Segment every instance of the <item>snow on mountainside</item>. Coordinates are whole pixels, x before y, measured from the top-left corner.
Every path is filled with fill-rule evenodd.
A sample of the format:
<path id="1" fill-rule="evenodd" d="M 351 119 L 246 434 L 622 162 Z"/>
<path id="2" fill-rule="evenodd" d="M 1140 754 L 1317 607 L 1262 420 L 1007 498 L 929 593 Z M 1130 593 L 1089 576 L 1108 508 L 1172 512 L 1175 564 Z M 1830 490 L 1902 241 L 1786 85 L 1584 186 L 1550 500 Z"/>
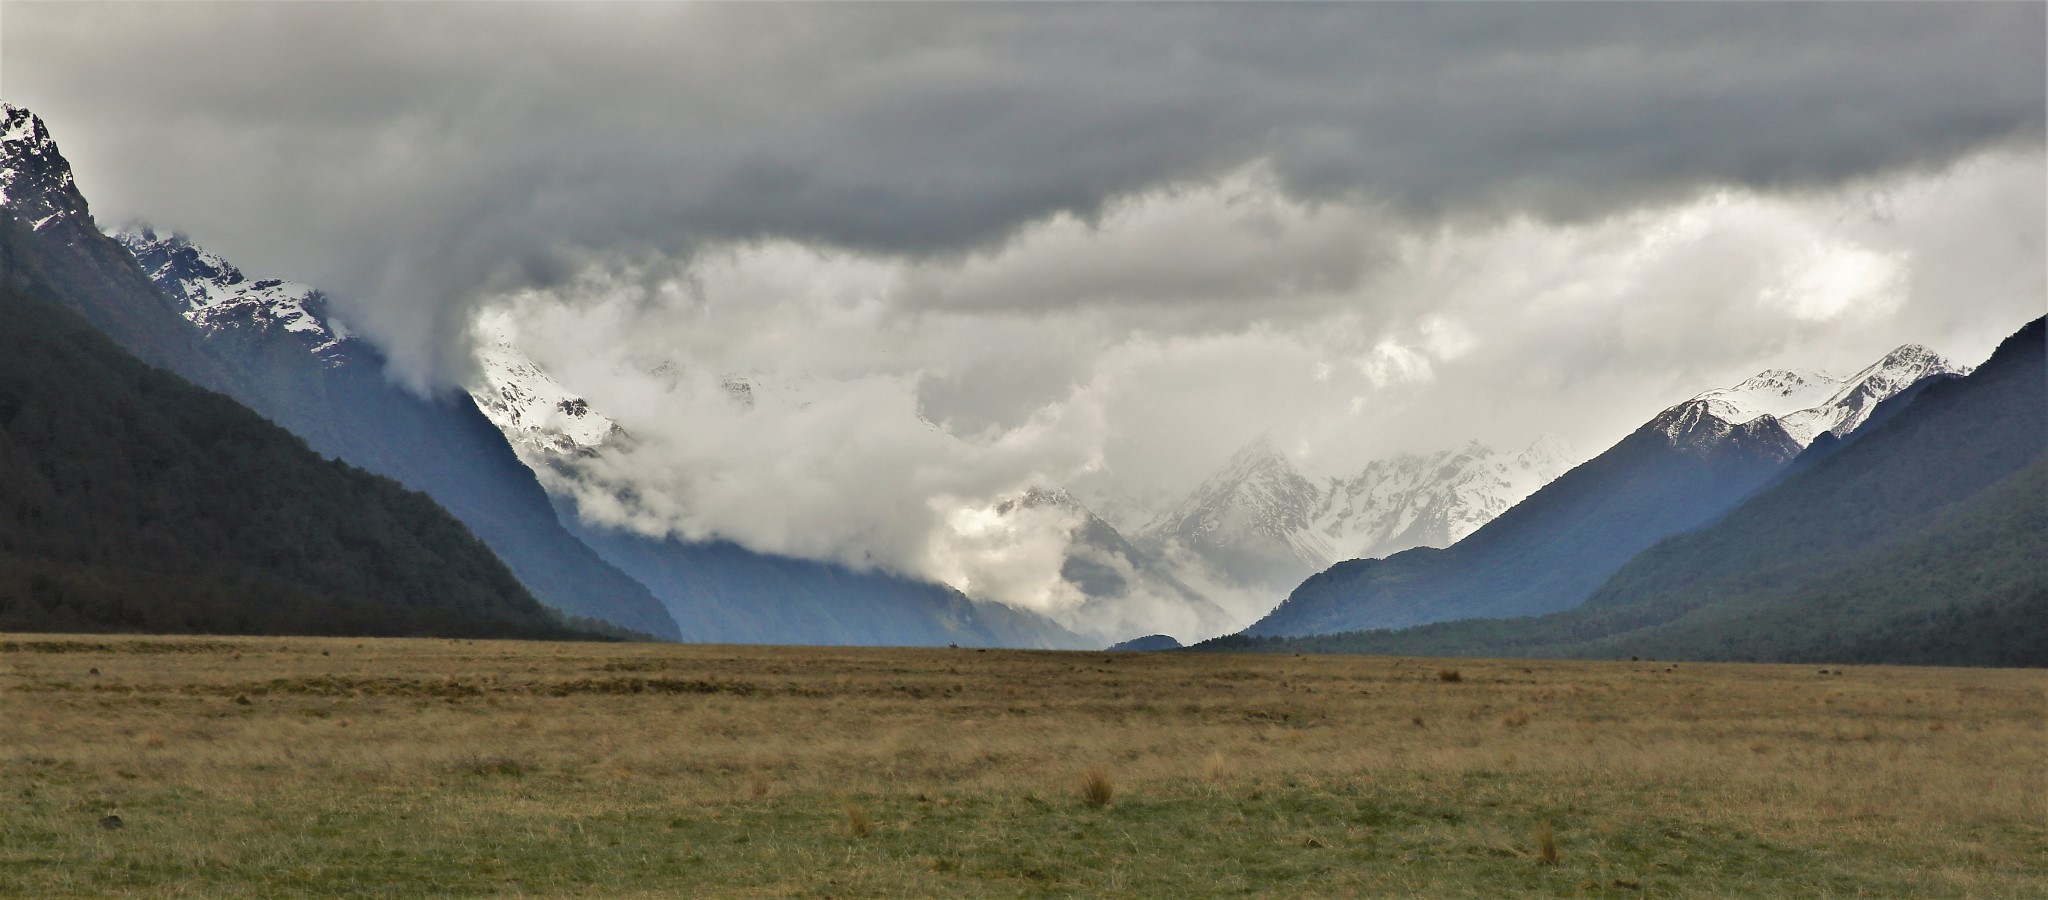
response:
<path id="1" fill-rule="evenodd" d="M 509 439 L 529 465 L 541 470 L 552 457 L 587 455 L 622 431 L 611 419 L 592 409 L 586 400 L 565 388 L 517 349 L 503 328 L 489 329 L 484 343 L 478 350 L 484 378 L 483 385 L 470 393 L 481 410 Z"/>
<path id="2" fill-rule="evenodd" d="M 207 332 L 243 327 L 290 333 L 311 353 L 330 366 L 341 366 L 371 351 L 351 336 L 345 326 L 330 315 L 326 297 L 314 287 L 278 279 L 251 279 L 231 263 L 195 244 L 182 235 L 158 233 L 147 225 L 135 224 L 106 232 L 109 236 L 129 250 L 154 284 L 178 302 L 181 314 Z"/>
<path id="3" fill-rule="evenodd" d="M 0 103 L 0 159 L 11 163 L 0 167 L 0 203 L 36 231 L 51 225 L 89 216 L 77 193 L 71 167 L 58 151 L 56 143 L 42 121 L 27 109 L 7 103 Z"/>
<path id="4" fill-rule="evenodd" d="M 1462 448 L 1425 455 L 1404 455 L 1374 462 L 1350 479 L 1334 480 L 1315 525 L 1344 558 L 1377 558 L 1418 546 L 1445 547 L 1463 538 L 1571 467 L 1575 459 L 1568 444 L 1547 434 L 1517 454 L 1503 455 L 1475 441 Z"/>
<path id="5" fill-rule="evenodd" d="M 1878 404 L 1924 378 L 1938 374 L 1969 375 L 1973 367 L 1956 364 L 1920 345 L 1911 344 L 1900 347 L 1850 378 L 1821 404 L 1780 417 L 1781 424 L 1804 445 L 1823 433 L 1846 434 L 1863 423 Z"/>
<path id="6" fill-rule="evenodd" d="M 1841 387 L 1844 383 L 1821 372 L 1781 369 L 1769 369 L 1747 379 L 1733 387 L 1708 390 L 1691 399 L 1705 403 L 1705 411 L 1726 422 L 1743 423 L 1763 415 L 1780 417 L 1821 404 Z"/>
<path id="7" fill-rule="evenodd" d="M 1846 434 L 1864 421 L 1876 404 L 1931 374 L 1967 375 L 1971 367 L 1957 365 L 1919 344 L 1903 345 L 1848 379 L 1835 379 L 1823 373 L 1776 369 L 1760 373 L 1733 387 L 1705 391 L 1674 410 L 1696 403 L 1700 407 L 1689 414 L 1710 415 L 1728 425 L 1746 423 L 1763 416 L 1772 416 L 1802 447 L 1824 433 Z"/>
<path id="8" fill-rule="evenodd" d="M 1140 541 L 1161 542 L 1174 541 L 1190 547 L 1234 548 L 1256 552 L 1278 561 L 1289 559 L 1317 567 L 1326 566 L 1335 559 L 1335 550 L 1313 527 L 1324 493 L 1262 436 L 1236 452 L 1224 465 L 1176 506 L 1139 530 Z"/>
<path id="9" fill-rule="evenodd" d="M 1313 481 L 1262 438 L 1246 446 L 1176 507 L 1149 523 L 1135 538 L 1141 546 L 1170 561 L 1181 578 L 1221 594 L 1220 583 L 1264 597 L 1267 604 L 1306 577 L 1342 559 L 1383 556 L 1418 546 L 1444 547 L 1464 537 L 1569 468 L 1575 460 L 1568 445 L 1548 435 L 1516 454 L 1501 454 L 1474 441 L 1459 449 L 1376 460 L 1354 475 Z"/>

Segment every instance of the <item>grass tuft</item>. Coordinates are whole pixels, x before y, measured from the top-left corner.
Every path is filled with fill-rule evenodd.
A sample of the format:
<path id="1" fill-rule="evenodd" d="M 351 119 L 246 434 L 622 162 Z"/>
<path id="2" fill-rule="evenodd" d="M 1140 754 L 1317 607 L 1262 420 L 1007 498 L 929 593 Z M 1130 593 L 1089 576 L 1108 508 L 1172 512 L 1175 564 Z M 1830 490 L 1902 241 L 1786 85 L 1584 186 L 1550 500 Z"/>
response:
<path id="1" fill-rule="evenodd" d="M 1114 794 L 1114 786 L 1107 772 L 1100 768 L 1093 768 L 1083 774 L 1079 791 L 1084 803 L 1094 807 L 1106 807 L 1112 801 Z"/>
<path id="2" fill-rule="evenodd" d="M 849 804 L 844 807 L 845 823 L 847 831 L 853 838 L 867 838 L 872 832 L 874 823 L 869 814 L 860 807 Z"/>

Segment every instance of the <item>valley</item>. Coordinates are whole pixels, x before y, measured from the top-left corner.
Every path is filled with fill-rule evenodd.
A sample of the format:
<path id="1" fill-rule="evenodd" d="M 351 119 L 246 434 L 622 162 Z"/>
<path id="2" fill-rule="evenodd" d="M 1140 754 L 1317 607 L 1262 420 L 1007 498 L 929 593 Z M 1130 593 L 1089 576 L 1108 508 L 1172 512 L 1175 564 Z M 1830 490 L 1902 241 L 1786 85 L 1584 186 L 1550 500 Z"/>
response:
<path id="1" fill-rule="evenodd" d="M 52 897 L 120 894 L 441 896 L 503 893 L 621 897 L 689 894 L 803 896 L 1219 895 L 1223 894 L 1496 896 L 1512 892 L 1606 897 L 1736 895 L 2037 896 L 2043 883 L 2043 685 L 2037 673 L 2014 670 L 1244 655 L 580 644 L 396 639 L 0 635 L 0 785 L 11 810 L 0 822 L 0 894 Z"/>

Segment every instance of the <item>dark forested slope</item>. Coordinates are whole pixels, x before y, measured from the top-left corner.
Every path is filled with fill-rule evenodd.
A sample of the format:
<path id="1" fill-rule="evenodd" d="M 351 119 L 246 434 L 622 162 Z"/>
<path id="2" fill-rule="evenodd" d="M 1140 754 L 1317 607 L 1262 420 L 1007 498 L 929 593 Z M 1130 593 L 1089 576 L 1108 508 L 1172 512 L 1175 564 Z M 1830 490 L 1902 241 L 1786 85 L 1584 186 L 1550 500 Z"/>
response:
<path id="1" fill-rule="evenodd" d="M 0 630 L 27 630 L 564 637 L 575 635 L 536 602 L 485 546 L 429 499 L 386 479 L 318 456 L 300 440 L 229 399 L 136 360 L 81 317 L 40 297 L 45 279 L 22 224 L 0 216 Z"/>

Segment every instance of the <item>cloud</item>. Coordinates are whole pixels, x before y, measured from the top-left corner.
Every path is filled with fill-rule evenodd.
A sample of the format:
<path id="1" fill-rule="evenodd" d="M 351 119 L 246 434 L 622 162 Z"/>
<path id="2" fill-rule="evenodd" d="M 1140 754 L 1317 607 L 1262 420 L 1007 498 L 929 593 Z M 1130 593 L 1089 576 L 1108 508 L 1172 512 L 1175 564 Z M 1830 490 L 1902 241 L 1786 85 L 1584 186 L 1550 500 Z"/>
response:
<path id="1" fill-rule="evenodd" d="M 584 509 L 637 527 L 957 581 L 1039 610 L 1069 608 L 1048 566 L 1064 522 L 989 524 L 977 512 L 1024 487 L 1067 484 L 1126 529 L 1178 498 L 1245 441 L 1265 433 L 1309 468 L 1338 473 L 1381 454 L 1483 441 L 1510 448 L 1551 431 L 1594 453 L 1672 401 L 1774 365 L 1852 371 L 1900 342 L 1922 341 L 1971 363 L 2044 304 L 2044 11 L 2038 4 L 530 5 L 9 4 L 0 67 L 7 95 L 47 117 L 103 220 L 140 216 L 186 231 L 250 271 L 320 284 L 420 388 L 470 383 L 476 316 L 509 310 L 540 362 L 632 431 L 636 443 L 605 459 L 607 484 L 634 486 L 633 505 L 591 491 Z M 723 383 L 737 376 L 791 402 L 735 407 Z M 1216 598 L 1255 613 L 1260 598 Z"/>
<path id="2" fill-rule="evenodd" d="M 496 292 L 562 283 L 620 253 L 688 258 L 709 246 L 769 239 L 914 260 L 988 252 L 1037 223 L 1095 224 L 1135 197 L 1208 186 L 1263 165 L 1287 199 L 1313 207 L 1289 277 L 1276 282 L 1271 268 L 1210 280 L 1199 255 L 1182 274 L 1093 256 L 1066 274 L 987 271 L 975 290 L 932 295 L 972 303 L 1082 303 L 1259 286 L 1258 298 L 1345 284 L 1359 263 L 1331 254 L 1323 204 L 1384 210 L 1415 222 L 1473 216 L 1582 221 L 1726 187 L 1773 191 L 1831 187 L 1874 174 L 1935 168 L 1990 146 L 2039 142 L 2043 126 L 2043 11 L 2037 5 L 1419 6 L 1389 4 L 1012 6 L 535 5 L 489 10 L 465 5 L 23 4 L 10 7 L 4 76 L 11 98 L 43 111 L 78 150 L 81 176 L 108 212 L 172 220 L 235 257 L 328 285 L 416 383 L 461 380 L 469 314 Z M 1173 235 L 1161 224 L 1127 232 L 1136 253 Z M 1229 224 L 1185 223 L 1196 241 Z"/>

